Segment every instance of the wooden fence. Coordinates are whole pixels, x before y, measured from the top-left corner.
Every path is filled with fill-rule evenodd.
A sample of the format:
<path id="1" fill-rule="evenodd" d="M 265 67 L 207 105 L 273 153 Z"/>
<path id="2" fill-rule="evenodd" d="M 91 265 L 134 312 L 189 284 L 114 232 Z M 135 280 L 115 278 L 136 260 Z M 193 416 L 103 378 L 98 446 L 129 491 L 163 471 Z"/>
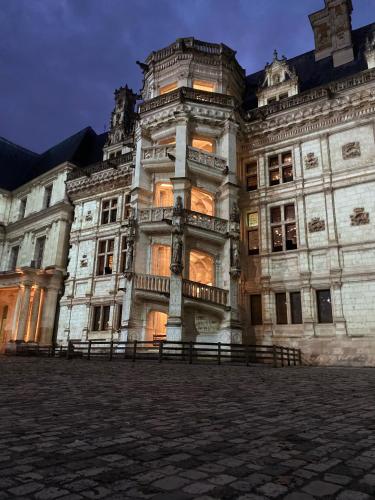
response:
<path id="1" fill-rule="evenodd" d="M 175 342 L 163 340 L 147 341 L 112 342 L 92 340 L 88 341 L 71 341 L 66 345 L 43 347 L 35 345 L 29 347 L 26 343 L 19 346 L 16 355 L 34 355 L 72 359 L 76 358 L 87 359 L 127 360 L 133 363 L 140 360 L 153 360 L 159 363 L 172 360 L 188 363 L 194 363 L 210 361 L 219 365 L 226 362 L 232 362 L 249 365 L 253 363 L 270 365 L 274 367 L 295 366 L 302 366 L 302 354 L 300 349 L 275 345 L 245 345 L 221 343 L 195 342 Z"/>

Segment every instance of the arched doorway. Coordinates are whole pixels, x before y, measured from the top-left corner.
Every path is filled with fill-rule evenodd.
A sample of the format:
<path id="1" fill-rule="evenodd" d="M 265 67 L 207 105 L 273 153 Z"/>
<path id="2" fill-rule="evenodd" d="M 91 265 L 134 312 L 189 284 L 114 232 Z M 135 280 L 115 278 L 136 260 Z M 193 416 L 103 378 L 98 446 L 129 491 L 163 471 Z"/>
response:
<path id="1" fill-rule="evenodd" d="M 163 312 L 155 310 L 150 310 L 147 315 L 146 328 L 146 336 L 145 340 L 153 342 L 166 339 L 166 326 L 168 318 L 167 314 Z"/>

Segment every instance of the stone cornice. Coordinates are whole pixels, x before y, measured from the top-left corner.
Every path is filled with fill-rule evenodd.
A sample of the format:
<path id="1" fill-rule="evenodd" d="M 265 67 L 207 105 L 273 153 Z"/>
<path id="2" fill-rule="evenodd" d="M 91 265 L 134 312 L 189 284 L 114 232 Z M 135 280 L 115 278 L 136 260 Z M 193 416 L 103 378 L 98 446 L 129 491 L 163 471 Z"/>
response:
<path id="1" fill-rule="evenodd" d="M 305 136 L 325 130 L 341 124 L 347 124 L 351 121 L 356 120 L 363 119 L 375 114 L 375 89 L 367 90 L 363 90 L 344 96 L 340 96 L 334 99 L 321 101 L 310 106 L 305 106 L 301 109 L 295 109 L 292 111 L 268 118 L 261 122 L 259 121 L 247 125 L 248 141 L 242 148 L 242 153 L 246 153 L 251 150 L 269 145 L 275 143 L 289 140 L 301 136 Z"/>
<path id="2" fill-rule="evenodd" d="M 66 201 L 62 201 L 56 204 L 55 204 L 50 207 L 30 214 L 26 217 L 15 222 L 11 223 L 6 226 L 6 233 L 8 233 L 22 229 L 24 231 L 28 231 L 38 229 L 55 222 L 62 220 L 67 222 L 71 222 L 73 210 L 72 205 Z"/>

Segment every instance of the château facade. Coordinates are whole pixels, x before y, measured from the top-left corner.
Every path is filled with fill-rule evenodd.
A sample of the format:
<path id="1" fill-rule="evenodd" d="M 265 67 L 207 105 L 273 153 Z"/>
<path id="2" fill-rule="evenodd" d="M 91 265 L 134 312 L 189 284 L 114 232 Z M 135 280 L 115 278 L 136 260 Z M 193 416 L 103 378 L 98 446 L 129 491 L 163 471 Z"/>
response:
<path id="1" fill-rule="evenodd" d="M 375 196 L 375 23 L 352 31 L 350 0 L 325 0 L 324 9 L 309 16 L 315 37 L 315 50 L 288 60 L 275 54 L 262 71 L 247 76 L 230 47 L 182 37 L 166 48 L 152 52 L 140 66 L 143 72 L 143 87 L 139 96 L 126 86 L 116 90 L 109 132 L 99 137 L 91 130 L 92 148 L 30 180 L 35 189 L 61 171 L 60 195 L 66 209 L 65 232 L 50 241 L 59 251 L 60 261 L 38 263 L 41 278 L 51 267 L 59 273 L 61 298 L 55 318 L 55 333 L 30 335 L 31 329 L 10 328 L 18 321 L 14 315 L 6 322 L 7 340 L 66 343 L 70 340 L 133 340 L 157 342 L 163 339 L 177 341 L 276 344 L 300 347 L 306 359 L 318 364 L 375 364 Z M 26 263 L 11 258 L 13 245 L 18 244 L 12 224 L 7 222 L 1 257 L 0 308 L 5 306 L 1 287 L 10 283 L 24 298 L 24 277 Z M 36 317 L 33 290 L 28 301 L 18 299 L 31 320 Z M 29 183 L 3 194 L 17 205 Z M 61 220 L 61 215 L 41 210 L 47 227 Z"/>

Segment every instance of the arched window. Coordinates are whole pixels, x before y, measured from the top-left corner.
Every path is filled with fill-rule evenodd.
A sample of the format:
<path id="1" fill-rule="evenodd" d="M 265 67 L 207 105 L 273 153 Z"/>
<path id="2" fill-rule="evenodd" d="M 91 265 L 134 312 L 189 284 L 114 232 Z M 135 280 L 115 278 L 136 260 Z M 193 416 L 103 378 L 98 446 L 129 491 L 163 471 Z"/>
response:
<path id="1" fill-rule="evenodd" d="M 191 250 L 189 257 L 189 280 L 208 285 L 213 286 L 215 281 L 214 264 L 214 258 L 208 254 L 197 250 Z"/>

